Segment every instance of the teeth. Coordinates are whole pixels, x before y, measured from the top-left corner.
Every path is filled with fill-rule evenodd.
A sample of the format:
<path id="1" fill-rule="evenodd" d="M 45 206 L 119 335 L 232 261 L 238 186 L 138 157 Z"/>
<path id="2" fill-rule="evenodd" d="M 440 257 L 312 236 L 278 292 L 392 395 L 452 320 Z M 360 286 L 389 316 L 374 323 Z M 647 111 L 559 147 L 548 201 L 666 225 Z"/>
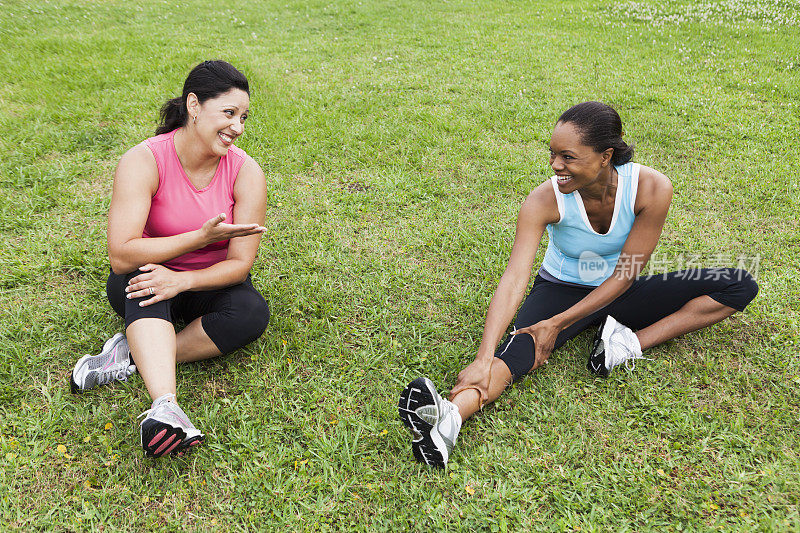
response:
<path id="1" fill-rule="evenodd" d="M 232 137 L 222 133 L 220 133 L 219 136 L 226 142 L 230 142 L 232 141 Z"/>
<path id="2" fill-rule="evenodd" d="M 558 176 L 557 178 L 559 182 L 565 182 L 571 179 L 573 177 L 569 176 Z"/>

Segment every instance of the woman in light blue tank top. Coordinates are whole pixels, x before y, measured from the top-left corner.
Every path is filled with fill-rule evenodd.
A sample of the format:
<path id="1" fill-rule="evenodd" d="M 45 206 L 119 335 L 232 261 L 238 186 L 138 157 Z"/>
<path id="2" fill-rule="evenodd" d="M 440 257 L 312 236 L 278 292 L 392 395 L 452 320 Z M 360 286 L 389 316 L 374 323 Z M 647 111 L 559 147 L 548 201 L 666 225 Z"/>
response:
<path id="1" fill-rule="evenodd" d="M 448 400 L 441 397 L 429 379 L 420 376 L 400 394 L 399 416 L 413 432 L 412 452 L 418 460 L 437 467 L 446 464 L 463 422 L 487 403 L 494 401 L 512 381 L 547 363 L 551 352 L 590 326 L 600 326 L 588 352 L 587 370 L 605 377 L 618 365 L 627 365 L 642 356 L 642 350 L 715 323 L 744 308 L 756 296 L 757 284 L 746 271 L 734 269 L 696 269 L 639 277 L 657 244 L 671 203 L 672 187 L 669 179 L 657 170 L 631 162 L 634 150 L 622 140 L 622 121 L 614 109 L 599 102 L 582 102 L 563 113 L 556 124 L 550 141 L 550 163 L 555 175 L 531 191 L 518 215 L 516 234 L 509 261 L 489 306 L 482 340 L 474 361 L 460 372 Z M 521 307 L 539 244 L 545 230 L 549 239 L 544 261 L 531 290 Z M 499 344 L 518 308 L 513 331 Z"/>

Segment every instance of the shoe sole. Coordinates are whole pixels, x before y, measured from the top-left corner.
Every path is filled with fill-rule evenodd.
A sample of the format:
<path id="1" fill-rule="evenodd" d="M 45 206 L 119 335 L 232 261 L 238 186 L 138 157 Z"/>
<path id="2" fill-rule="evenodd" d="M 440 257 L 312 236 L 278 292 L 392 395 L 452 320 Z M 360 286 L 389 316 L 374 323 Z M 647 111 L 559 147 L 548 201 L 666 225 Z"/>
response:
<path id="1" fill-rule="evenodd" d="M 597 330 L 590 346 L 590 354 L 587 363 L 587 369 L 592 373 L 603 378 L 607 378 L 610 373 L 605 365 L 605 349 L 606 341 L 603 337 L 603 332 L 610 316 L 609 316 Z"/>
<path id="2" fill-rule="evenodd" d="M 120 338 L 125 336 L 121 333 L 117 333 L 106 341 L 99 355 L 86 355 L 82 357 L 76 362 L 75 366 L 69 376 L 70 390 L 72 394 L 79 394 L 97 387 L 86 388 L 82 388 L 76 383 L 74 378 L 75 372 L 84 362 L 94 357 L 99 357 L 108 353 L 112 346 L 116 345 L 119 341 Z"/>
<path id="3" fill-rule="evenodd" d="M 203 444 L 204 440 L 204 435 L 199 435 L 188 439 L 184 439 L 179 447 L 172 451 L 172 454 L 176 456 L 181 457 L 188 455 L 199 445 Z"/>
<path id="4" fill-rule="evenodd" d="M 184 448 L 183 444 L 186 439 L 186 434 L 184 430 L 156 420 L 144 420 L 141 425 L 141 443 L 146 456 L 157 458 L 175 451 Z"/>
<path id="5" fill-rule="evenodd" d="M 419 407 L 433 405 L 439 408 L 436 399 L 436 393 L 431 382 L 427 379 L 420 377 L 413 381 L 402 391 L 398 405 L 399 417 L 412 432 L 420 437 L 412 442 L 412 450 L 416 460 L 430 466 L 444 468 L 446 459 L 442 450 L 447 450 L 444 442 L 432 424 L 421 418 L 416 412 Z"/>

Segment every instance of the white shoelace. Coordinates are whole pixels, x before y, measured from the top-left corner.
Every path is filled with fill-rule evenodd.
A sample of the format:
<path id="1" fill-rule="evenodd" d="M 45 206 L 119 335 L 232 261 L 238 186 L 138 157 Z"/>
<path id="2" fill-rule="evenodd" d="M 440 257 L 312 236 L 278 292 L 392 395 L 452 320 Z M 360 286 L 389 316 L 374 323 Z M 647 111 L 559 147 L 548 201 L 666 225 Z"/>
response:
<path id="1" fill-rule="evenodd" d="M 624 364 L 625 368 L 629 370 L 635 369 L 635 360 L 637 359 L 652 360 L 640 354 L 636 354 L 630 347 L 623 343 L 617 342 L 612 340 L 611 343 L 615 344 L 615 349 L 611 350 L 606 346 L 605 354 L 606 360 L 609 370 L 614 368 L 619 365 Z"/>
<path id="2" fill-rule="evenodd" d="M 124 381 L 136 372 L 136 367 L 133 365 L 124 364 L 118 368 L 113 368 L 118 365 L 113 366 L 107 370 L 98 372 L 98 379 L 97 383 L 100 385 L 104 385 L 116 380 Z"/>
<path id="3" fill-rule="evenodd" d="M 148 415 L 153 411 L 163 404 L 170 396 L 174 401 L 176 397 L 175 394 L 168 393 L 159 397 L 155 400 L 151 406 L 151 408 L 145 411 L 138 416 L 137 419 Z"/>

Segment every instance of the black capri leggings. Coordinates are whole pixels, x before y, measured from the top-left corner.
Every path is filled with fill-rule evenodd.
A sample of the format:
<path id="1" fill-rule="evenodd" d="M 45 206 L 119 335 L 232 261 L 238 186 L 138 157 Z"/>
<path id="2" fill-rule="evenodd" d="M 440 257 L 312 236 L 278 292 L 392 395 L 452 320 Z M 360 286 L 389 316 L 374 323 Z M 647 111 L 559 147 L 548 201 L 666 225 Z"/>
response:
<path id="1" fill-rule="evenodd" d="M 229 353 L 246 345 L 260 337 L 267 326 L 270 314 L 268 304 L 259 292 L 253 287 L 249 274 L 245 282 L 217 290 L 183 292 L 172 298 L 144 307 L 138 305 L 143 299 L 127 299 L 124 290 L 131 278 L 143 273 L 138 270 L 125 275 L 117 275 L 111 272 L 106 285 L 107 297 L 114 311 L 124 319 L 126 327 L 140 318 L 158 318 L 174 323 L 179 320 L 187 324 L 201 316 L 201 325 L 205 332 L 223 354 Z"/>
<path id="2" fill-rule="evenodd" d="M 620 323 L 634 330 L 642 329 L 677 311 L 692 299 L 704 295 L 738 311 L 742 311 L 758 293 L 758 285 L 749 273 L 743 270 L 726 268 L 684 270 L 661 275 L 644 276 L 637 278 L 629 289 L 606 307 L 566 328 L 557 337 L 554 348 L 558 348 L 587 328 L 601 324 L 607 315 L 611 315 Z M 515 329 L 529 326 L 552 317 L 575 305 L 595 288 L 591 286 L 567 285 L 549 281 L 537 275 L 530 293 L 519 310 L 515 322 Z M 508 335 L 496 352 L 495 357 L 504 361 L 516 380 L 528 373 L 534 364 L 534 344 L 531 335 L 524 334 L 515 336 Z"/>

